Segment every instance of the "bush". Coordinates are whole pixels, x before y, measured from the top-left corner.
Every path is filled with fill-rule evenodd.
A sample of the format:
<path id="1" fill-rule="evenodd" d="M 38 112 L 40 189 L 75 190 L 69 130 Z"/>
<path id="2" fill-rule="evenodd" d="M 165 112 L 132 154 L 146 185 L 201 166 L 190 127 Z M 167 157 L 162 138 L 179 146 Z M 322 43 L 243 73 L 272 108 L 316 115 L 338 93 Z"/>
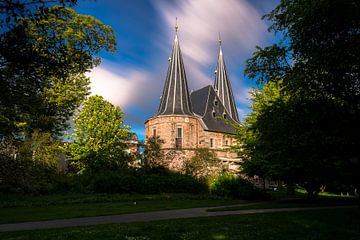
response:
<path id="1" fill-rule="evenodd" d="M 147 194 L 168 193 L 190 193 L 195 194 L 208 192 L 208 188 L 205 182 L 197 179 L 191 176 L 185 175 L 178 173 L 171 172 L 165 174 L 145 173 L 139 174 L 138 179 L 140 180 L 138 184 L 138 192 Z"/>
<path id="2" fill-rule="evenodd" d="M 235 176 L 236 175 L 223 174 L 218 177 L 210 186 L 210 190 L 212 194 L 224 197 L 238 198 L 243 199 L 262 199 L 269 198 L 267 194 L 261 190 L 255 187 L 252 183 L 245 179 Z"/>
<path id="3" fill-rule="evenodd" d="M 16 158 L 9 156 L 5 154 L 0 154 L 0 193 L 7 193 L 34 194 L 34 195 L 48 193 L 52 186 L 52 180 L 57 170 L 50 166 L 37 162 L 25 157 L 20 156 Z"/>
<path id="4" fill-rule="evenodd" d="M 112 193 L 131 193 L 148 194 L 171 193 L 188 193 L 195 194 L 208 192 L 208 187 L 205 181 L 200 180 L 190 176 L 169 171 L 161 167 L 146 169 L 133 169 L 114 171 L 106 171 L 98 172 L 95 174 L 86 173 L 79 176 L 68 176 L 68 178 L 62 179 L 57 185 L 59 190 L 68 188 L 68 191 L 79 192 Z"/>

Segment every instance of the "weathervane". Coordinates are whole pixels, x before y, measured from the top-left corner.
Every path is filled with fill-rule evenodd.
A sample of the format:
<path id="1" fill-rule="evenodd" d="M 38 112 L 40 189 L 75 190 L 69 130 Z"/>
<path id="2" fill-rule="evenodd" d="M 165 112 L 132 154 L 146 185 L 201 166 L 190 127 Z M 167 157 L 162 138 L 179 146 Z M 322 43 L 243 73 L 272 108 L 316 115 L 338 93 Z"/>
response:
<path id="1" fill-rule="evenodd" d="M 221 38 L 220 31 L 218 34 L 218 39 L 219 45 L 220 47 L 222 42 Z"/>

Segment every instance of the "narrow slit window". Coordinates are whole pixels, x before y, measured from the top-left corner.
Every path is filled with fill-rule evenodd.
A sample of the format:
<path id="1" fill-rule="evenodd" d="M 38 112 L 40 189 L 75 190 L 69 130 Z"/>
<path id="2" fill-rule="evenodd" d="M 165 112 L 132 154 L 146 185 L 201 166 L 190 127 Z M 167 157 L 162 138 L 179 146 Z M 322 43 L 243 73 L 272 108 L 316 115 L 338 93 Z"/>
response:
<path id="1" fill-rule="evenodd" d="M 182 140 L 183 134 L 182 130 L 184 130 L 180 127 L 177 128 L 176 137 L 176 147 L 177 149 L 181 149 L 182 147 Z"/>

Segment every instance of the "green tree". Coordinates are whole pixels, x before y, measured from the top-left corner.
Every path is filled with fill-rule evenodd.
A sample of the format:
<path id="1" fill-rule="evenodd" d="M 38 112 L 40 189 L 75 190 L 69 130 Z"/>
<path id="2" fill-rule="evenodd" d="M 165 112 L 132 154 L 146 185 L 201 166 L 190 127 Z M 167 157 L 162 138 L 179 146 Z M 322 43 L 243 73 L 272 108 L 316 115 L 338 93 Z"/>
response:
<path id="1" fill-rule="evenodd" d="M 250 165 L 253 174 L 276 177 L 282 180 L 298 183 L 307 188 L 310 197 L 316 194 L 320 185 L 335 182 L 344 182 L 359 186 L 359 153 L 357 149 L 359 145 L 359 127 L 355 129 L 360 118 L 359 52 L 360 34 L 360 6 L 357 1 L 325 0 L 321 1 L 299 0 L 282 0 L 278 6 L 265 17 L 273 23 L 269 30 L 283 33 L 283 39 L 276 44 L 263 48 L 258 47 L 252 58 L 247 61 L 246 74 L 257 81 L 263 88 L 253 100 L 253 112 L 248 118 L 244 127 L 239 132 L 239 138 L 245 141 L 244 148 L 248 157 L 243 166 Z M 271 82 L 282 84 L 277 97 L 269 92 L 266 88 L 276 88 Z"/>
<path id="2" fill-rule="evenodd" d="M 11 193 L 27 193 L 32 194 L 45 193 L 49 191 L 53 185 L 53 183 L 59 172 L 64 167 L 65 159 L 60 147 L 60 141 L 52 137 L 50 133 L 47 133 L 35 131 L 30 137 L 24 141 L 5 140 L 0 143 L 0 160 L 1 164 L 0 169 L 0 192 Z"/>
<path id="3" fill-rule="evenodd" d="M 122 119 L 123 113 L 119 107 L 113 105 L 109 102 L 105 100 L 100 96 L 92 96 L 87 100 L 86 100 L 74 119 L 74 123 L 75 127 L 74 132 L 70 138 L 72 142 L 68 144 L 68 153 L 80 171 L 85 171 L 96 172 L 102 170 L 114 170 L 127 168 L 129 165 L 130 158 L 124 150 L 126 149 L 126 141 L 130 139 L 129 126 L 125 126 Z"/>
<path id="4" fill-rule="evenodd" d="M 191 158 L 186 160 L 184 163 L 183 170 L 185 174 L 193 176 L 199 178 L 203 177 L 208 178 L 213 177 L 221 172 L 222 172 L 222 168 L 221 161 L 219 158 L 217 158 L 215 153 L 206 148 L 200 148 L 195 151 L 195 155 Z"/>
<path id="5" fill-rule="evenodd" d="M 159 167 L 164 159 L 165 155 L 163 151 L 161 149 L 164 142 L 159 136 L 155 136 L 157 137 L 150 137 L 148 138 L 144 147 L 143 162 L 143 166 L 146 168 L 150 168 Z"/>
<path id="6" fill-rule="evenodd" d="M 3 91 L 0 97 L 0 131 L 1 135 L 19 137 L 30 136 L 34 129 L 44 132 L 50 132 L 55 136 L 60 135 L 68 125 L 69 118 L 89 93 L 89 79 L 84 74 L 100 63 L 100 58 L 96 56 L 101 50 L 115 51 L 114 35 L 111 27 L 103 25 L 101 22 L 90 16 L 79 15 L 74 10 L 61 7 L 51 7 L 37 13 L 31 18 L 18 19 L 16 26 L 2 36 L 0 47 L 0 87 Z"/>

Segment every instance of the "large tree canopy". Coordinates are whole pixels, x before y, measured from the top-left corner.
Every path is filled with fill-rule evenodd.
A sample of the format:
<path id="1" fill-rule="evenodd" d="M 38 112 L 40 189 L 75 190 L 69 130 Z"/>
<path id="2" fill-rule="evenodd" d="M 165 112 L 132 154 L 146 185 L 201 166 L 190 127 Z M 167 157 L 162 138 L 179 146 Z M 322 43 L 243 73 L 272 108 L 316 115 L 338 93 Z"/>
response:
<path id="1" fill-rule="evenodd" d="M 360 5 L 358 1 L 324 0 L 320 1 L 304 0 L 282 0 L 278 6 L 265 17 L 273 23 L 269 30 L 282 33 L 283 39 L 274 45 L 263 48 L 258 47 L 252 58 L 247 61 L 246 75 L 258 81 L 261 90 L 253 92 L 253 111 L 239 129 L 238 137 L 243 143 L 241 150 L 245 157 L 244 168 L 249 174 L 278 179 L 293 183 L 298 183 L 306 187 L 310 195 L 317 192 L 320 185 L 341 182 L 359 186 L 359 152 L 357 148 L 360 144 L 358 123 L 360 115 Z"/>
<path id="2" fill-rule="evenodd" d="M 59 135 L 66 128 L 68 119 L 89 93 L 89 80 L 84 74 L 100 63 L 100 59 L 96 55 L 102 50 L 115 51 L 115 39 L 111 27 L 103 25 L 101 22 L 90 16 L 79 15 L 74 10 L 62 7 L 52 7 L 40 11 L 32 18 L 19 19 L 16 27 L 6 33 L 1 40 L 0 49 L 0 72 L 2 93 L 0 99 L 0 126 L 2 135 L 23 136 L 28 135 L 36 129 L 51 132 L 55 135 Z"/>
<path id="3" fill-rule="evenodd" d="M 126 141 L 130 139 L 129 127 L 125 126 L 122 119 L 123 113 L 119 107 L 114 106 L 109 102 L 105 100 L 100 96 L 92 96 L 87 100 L 86 100 L 74 119 L 75 128 L 68 148 L 71 159 L 73 159 L 79 170 L 88 170 L 92 172 L 106 169 L 115 168 L 115 169 L 128 167 L 129 158 L 124 151 L 126 147 Z"/>

